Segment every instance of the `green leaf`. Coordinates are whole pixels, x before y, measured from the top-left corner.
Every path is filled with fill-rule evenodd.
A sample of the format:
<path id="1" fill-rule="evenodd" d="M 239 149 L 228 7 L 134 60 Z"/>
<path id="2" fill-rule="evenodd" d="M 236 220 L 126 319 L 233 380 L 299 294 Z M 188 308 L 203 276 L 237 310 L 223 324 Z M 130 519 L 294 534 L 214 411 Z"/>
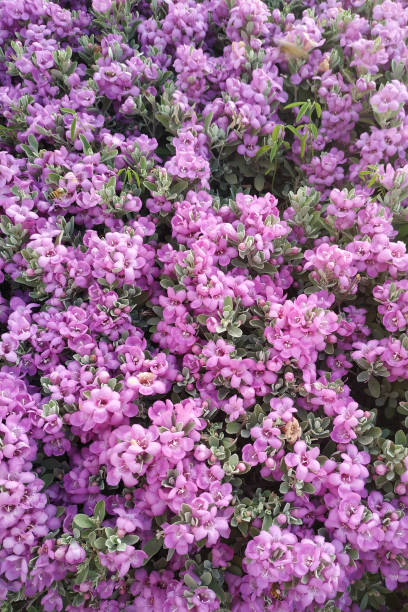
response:
<path id="1" fill-rule="evenodd" d="M 196 425 L 194 421 L 195 420 L 190 420 L 183 428 L 184 433 L 187 435 L 194 429 Z"/>
<path id="2" fill-rule="evenodd" d="M 300 139 L 303 138 L 298 130 L 298 129 L 293 126 L 289 124 L 284 127 L 287 129 L 291 132 L 297 137 Z"/>
<path id="3" fill-rule="evenodd" d="M 228 333 L 231 337 L 238 338 L 242 336 L 242 331 L 240 328 L 233 326 L 228 328 Z"/>
<path id="4" fill-rule="evenodd" d="M 273 522 L 273 519 L 271 515 L 270 514 L 266 514 L 264 517 L 262 524 L 262 529 L 263 531 L 267 531 L 271 526 Z"/>
<path id="5" fill-rule="evenodd" d="M 238 178 L 236 174 L 234 173 L 229 173 L 231 174 L 226 174 L 225 177 L 226 182 L 231 185 L 236 185 L 238 182 Z"/>
<path id="6" fill-rule="evenodd" d="M 228 567 L 228 572 L 234 575 L 238 576 L 242 576 L 243 574 L 242 569 L 238 566 L 236 565 L 232 565 Z"/>
<path id="7" fill-rule="evenodd" d="M 366 371 L 362 372 L 360 372 L 357 376 L 357 381 L 360 382 L 366 382 L 368 381 L 370 377 L 370 373 Z"/>
<path id="8" fill-rule="evenodd" d="M 41 479 L 44 483 L 43 490 L 47 489 L 53 482 L 54 480 L 54 475 L 51 473 L 47 473 L 43 475 L 42 474 Z"/>
<path id="9" fill-rule="evenodd" d="M 398 430 L 395 435 L 395 444 L 405 446 L 406 444 L 406 437 L 405 433 L 401 430 Z"/>
<path id="10" fill-rule="evenodd" d="M 222 602 L 224 605 L 228 598 L 228 597 L 224 590 L 221 587 L 218 581 L 214 580 L 213 579 L 211 583 L 209 586 L 210 589 L 214 591 L 216 595 L 220 602 Z M 219 609 L 221 610 L 221 609 L 225 610 L 226 608 L 224 607 Z"/>
<path id="11" fill-rule="evenodd" d="M 198 583 L 193 579 L 191 575 L 187 574 L 185 574 L 183 580 L 187 587 L 193 591 L 199 586 L 199 583 Z"/>
<path id="12" fill-rule="evenodd" d="M 311 494 L 315 492 L 315 490 L 314 486 L 310 483 L 304 483 L 302 487 L 303 491 L 304 491 L 307 493 Z"/>
<path id="13" fill-rule="evenodd" d="M 282 137 L 282 132 L 284 132 L 285 128 L 286 127 L 280 124 L 278 124 L 273 128 L 272 135 L 272 141 L 275 142 L 281 139 Z"/>
<path id="14" fill-rule="evenodd" d="M 79 134 L 79 137 L 81 141 L 83 147 L 83 151 L 85 155 L 92 154 L 92 149 L 90 144 L 86 138 L 83 134 Z"/>
<path id="15" fill-rule="evenodd" d="M 298 113 L 296 118 L 296 122 L 299 122 L 303 116 L 307 113 L 311 106 L 311 105 L 310 101 L 308 101 L 302 105 Z"/>
<path id="16" fill-rule="evenodd" d="M 117 379 L 109 379 L 107 383 L 109 387 L 113 390 L 115 390 L 117 382 Z"/>
<path id="17" fill-rule="evenodd" d="M 33 153 L 31 149 L 26 145 L 22 144 L 20 144 L 21 149 L 25 152 L 26 156 L 30 159 L 33 155 Z"/>
<path id="18" fill-rule="evenodd" d="M 106 512 L 105 505 L 105 501 L 103 500 L 99 500 L 95 506 L 93 515 L 96 520 L 100 523 L 104 520 Z"/>
<path id="19" fill-rule="evenodd" d="M 262 191 L 264 187 L 265 183 L 265 178 L 263 175 L 259 174 L 255 177 L 254 181 L 254 185 L 257 190 L 258 191 Z"/>
<path id="20" fill-rule="evenodd" d="M 160 285 L 165 289 L 167 289 L 169 287 L 173 287 L 174 285 L 174 281 L 169 278 L 164 278 L 160 280 Z"/>
<path id="21" fill-rule="evenodd" d="M 365 370 L 369 368 L 370 367 L 370 363 L 364 358 L 360 359 L 359 358 L 356 362 L 359 366 L 361 368 Z"/>
<path id="22" fill-rule="evenodd" d="M 229 393 L 229 389 L 225 388 L 219 390 L 217 395 L 219 400 L 222 401 L 226 398 Z"/>
<path id="23" fill-rule="evenodd" d="M 368 386 L 371 396 L 375 398 L 379 398 L 380 396 L 381 390 L 381 386 L 378 380 L 375 378 L 371 376 L 368 380 Z"/>
<path id="24" fill-rule="evenodd" d="M 75 584 L 80 584 L 83 582 L 85 582 L 89 572 L 89 568 L 88 563 L 87 563 L 80 565 L 77 573 L 75 577 Z"/>
<path id="25" fill-rule="evenodd" d="M 239 456 L 235 453 L 233 454 L 232 454 L 228 461 L 229 466 L 234 470 L 238 464 L 240 460 Z"/>
<path id="26" fill-rule="evenodd" d="M 307 135 L 301 138 L 301 149 L 300 151 L 301 159 L 303 159 L 305 154 L 306 144 L 307 139 Z"/>
<path id="27" fill-rule="evenodd" d="M 224 438 L 222 441 L 224 448 L 230 448 L 235 444 L 235 440 L 234 440 L 231 438 Z"/>
<path id="28" fill-rule="evenodd" d="M 178 182 L 173 185 L 172 186 L 171 190 L 171 194 L 176 195 L 177 195 L 183 192 L 188 186 L 189 182 L 184 180 Z"/>
<path id="29" fill-rule="evenodd" d="M 75 115 L 71 124 L 70 133 L 71 140 L 74 141 L 75 139 L 77 123 L 77 119 Z"/>
<path id="30" fill-rule="evenodd" d="M 91 528 L 95 527 L 95 523 L 93 519 L 87 515 L 85 514 L 77 514 L 74 518 L 73 520 L 74 524 L 81 528 Z"/>
<path id="31" fill-rule="evenodd" d="M 162 537 L 158 539 L 157 537 L 153 537 L 147 542 L 143 548 L 143 550 L 147 555 L 147 557 L 144 562 L 144 565 L 155 555 L 160 551 L 163 547 L 164 538 Z"/>
<path id="32" fill-rule="evenodd" d="M 238 524 L 238 529 L 241 533 L 243 535 L 246 537 L 248 533 L 249 527 L 248 523 L 244 522 L 242 522 Z"/>
<path id="33" fill-rule="evenodd" d="M 28 142 L 32 150 L 36 153 L 38 153 L 38 143 L 36 139 L 33 134 L 29 134 L 28 138 Z"/>
<path id="34" fill-rule="evenodd" d="M 101 537 L 100 537 L 96 539 L 94 543 L 94 547 L 98 550 L 103 550 L 106 546 L 106 542 L 105 538 Z"/>
<path id="35" fill-rule="evenodd" d="M 204 129 L 205 133 L 207 133 L 213 118 L 213 112 L 211 112 L 205 117 L 204 122 Z"/>
<path id="36" fill-rule="evenodd" d="M 130 535 L 126 535 L 122 540 L 126 545 L 133 545 L 137 543 L 140 539 L 139 536 L 132 534 L 128 534 Z"/>
<path id="37" fill-rule="evenodd" d="M 63 108 L 60 108 L 60 112 L 64 114 L 68 114 L 75 115 L 76 113 L 77 112 L 73 109 L 65 107 L 61 107 Z"/>
<path id="38" fill-rule="evenodd" d="M 256 154 L 255 158 L 259 158 L 260 157 L 265 153 L 271 148 L 271 145 L 264 145 L 260 147 Z"/>
<path id="39" fill-rule="evenodd" d="M 60 177 L 57 173 L 51 172 L 50 172 L 47 177 L 46 182 L 49 184 L 54 184 L 58 185 L 59 183 Z"/>
<path id="40" fill-rule="evenodd" d="M 408 416 L 408 403 L 404 402 L 401 402 L 398 407 L 397 410 L 398 413 L 404 415 L 404 416 Z"/>
<path id="41" fill-rule="evenodd" d="M 223 303 L 223 310 L 233 310 L 233 301 L 231 297 L 232 296 L 226 296 Z"/>
<path id="42" fill-rule="evenodd" d="M 157 192 L 157 186 L 153 183 L 149 181 L 145 180 L 143 183 L 144 187 L 150 191 L 153 192 Z"/>
<path id="43" fill-rule="evenodd" d="M 242 427 L 242 424 L 236 421 L 231 422 L 227 423 L 226 428 L 226 432 L 229 434 L 236 434 L 241 431 Z"/>
<path id="44" fill-rule="evenodd" d="M 372 444 L 374 438 L 370 435 L 361 435 L 363 436 L 359 436 L 358 440 L 360 444 L 364 446 L 368 446 Z M 378 478 L 376 481 L 376 485 L 378 486 Z"/>
<path id="45" fill-rule="evenodd" d="M 297 107 L 299 107 L 306 102 L 297 101 L 289 104 L 284 107 L 285 110 Z"/>
<path id="46" fill-rule="evenodd" d="M 211 583 L 212 579 L 212 576 L 211 572 L 207 571 L 205 571 L 200 575 L 201 583 L 206 586 L 207 586 Z"/>
<path id="47" fill-rule="evenodd" d="M 235 258 L 231 260 L 231 264 L 236 267 L 239 268 L 243 269 L 247 269 L 247 264 L 243 261 L 237 258 Z"/>
<path id="48" fill-rule="evenodd" d="M 239 222 L 236 229 L 238 240 L 243 241 L 245 237 L 245 228 L 243 224 Z"/>

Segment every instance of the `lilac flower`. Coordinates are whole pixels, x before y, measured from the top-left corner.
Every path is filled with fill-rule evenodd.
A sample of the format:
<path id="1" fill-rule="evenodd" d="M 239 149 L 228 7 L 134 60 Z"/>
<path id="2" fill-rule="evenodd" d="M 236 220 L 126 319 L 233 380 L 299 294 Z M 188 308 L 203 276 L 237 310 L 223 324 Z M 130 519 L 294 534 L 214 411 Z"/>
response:
<path id="1" fill-rule="evenodd" d="M 69 546 L 65 554 L 65 558 L 68 564 L 77 565 L 81 563 L 85 560 L 86 556 L 85 550 L 76 542 L 72 542 Z"/>
<path id="2" fill-rule="evenodd" d="M 63 604 L 62 599 L 59 594 L 55 591 L 50 591 L 41 599 L 41 603 L 43 607 L 46 612 L 53 612 L 55 611 L 60 612 L 63 608 Z"/>
<path id="3" fill-rule="evenodd" d="M 285 462 L 288 467 L 292 468 L 296 468 L 296 478 L 301 481 L 310 482 L 313 480 L 313 475 L 319 470 L 320 466 L 319 462 L 316 459 L 320 453 L 318 446 L 308 450 L 305 441 L 300 440 L 294 444 L 294 453 L 288 453 L 285 457 Z"/>
<path id="4" fill-rule="evenodd" d="M 187 554 L 189 549 L 189 545 L 194 541 L 194 536 L 189 530 L 188 525 L 176 524 L 174 525 L 163 525 L 165 535 L 164 539 L 164 543 L 167 548 L 172 548 L 176 550 L 177 554 L 183 555 Z"/>
<path id="5" fill-rule="evenodd" d="M 94 11 L 105 13 L 103 12 L 107 12 L 110 8 L 112 4 L 111 0 L 93 0 L 92 3 L 92 7 Z"/>

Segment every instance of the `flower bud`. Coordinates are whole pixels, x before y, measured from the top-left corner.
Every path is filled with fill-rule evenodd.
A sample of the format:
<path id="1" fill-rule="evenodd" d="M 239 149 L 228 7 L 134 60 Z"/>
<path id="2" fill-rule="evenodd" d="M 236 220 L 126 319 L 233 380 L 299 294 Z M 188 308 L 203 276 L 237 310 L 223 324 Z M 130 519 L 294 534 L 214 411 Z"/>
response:
<path id="1" fill-rule="evenodd" d="M 211 454 L 211 450 L 201 443 L 200 445 L 196 446 L 194 450 L 194 458 L 199 461 L 204 461 L 209 458 Z"/>
<path id="2" fill-rule="evenodd" d="M 380 464 L 376 466 L 375 465 L 375 470 L 376 474 L 381 476 L 386 474 L 387 470 L 387 468 L 384 464 Z"/>
<path id="3" fill-rule="evenodd" d="M 78 542 L 74 541 L 69 546 L 67 551 L 65 555 L 65 559 L 67 563 L 77 565 L 81 563 L 85 560 L 86 556 L 85 550 L 82 548 Z"/>

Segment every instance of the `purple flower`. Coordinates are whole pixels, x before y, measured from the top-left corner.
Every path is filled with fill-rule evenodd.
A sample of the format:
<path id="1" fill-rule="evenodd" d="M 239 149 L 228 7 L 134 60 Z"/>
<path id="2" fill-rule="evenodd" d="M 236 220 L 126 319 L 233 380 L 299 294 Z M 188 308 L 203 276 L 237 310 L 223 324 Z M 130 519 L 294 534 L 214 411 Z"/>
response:
<path id="1" fill-rule="evenodd" d="M 164 533 L 164 543 L 167 548 L 176 550 L 177 554 L 181 555 L 185 555 L 188 553 L 190 546 L 194 540 L 194 535 L 189 530 L 188 526 L 181 524 L 170 525 L 163 525 Z"/>
<path id="2" fill-rule="evenodd" d="M 92 0 L 92 7 L 94 11 L 103 13 L 108 11 L 111 7 L 112 3 L 112 0 Z"/>
<path id="3" fill-rule="evenodd" d="M 45 611 L 46 612 L 60 612 L 63 608 L 63 603 L 62 599 L 59 594 L 55 591 L 51 590 L 41 599 L 41 603 Z"/>
<path id="4" fill-rule="evenodd" d="M 85 560 L 86 556 L 86 552 L 79 544 L 79 543 L 74 541 L 69 545 L 68 549 L 65 554 L 65 558 L 68 564 L 77 565 L 81 563 Z"/>
<path id="5" fill-rule="evenodd" d="M 308 450 L 305 442 L 299 439 L 294 446 L 294 453 L 288 453 L 285 457 L 285 462 L 288 467 L 292 468 L 296 468 L 296 478 L 301 481 L 308 482 L 313 481 L 314 475 L 320 468 L 320 464 L 316 459 L 320 454 L 318 446 Z"/>

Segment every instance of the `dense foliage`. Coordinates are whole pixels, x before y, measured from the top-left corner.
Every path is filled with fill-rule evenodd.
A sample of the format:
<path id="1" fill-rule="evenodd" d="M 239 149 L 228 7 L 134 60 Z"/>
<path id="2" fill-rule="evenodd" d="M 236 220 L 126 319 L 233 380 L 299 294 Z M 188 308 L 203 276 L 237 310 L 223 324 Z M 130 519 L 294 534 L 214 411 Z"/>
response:
<path id="1" fill-rule="evenodd" d="M 408 234 L 408 47 L 408 1 L 147 0 L 0 0 L 0 553 L 0 604 L 2 611 L 209 612 L 408 611 L 408 446 L 408 257 L 405 240 Z"/>

